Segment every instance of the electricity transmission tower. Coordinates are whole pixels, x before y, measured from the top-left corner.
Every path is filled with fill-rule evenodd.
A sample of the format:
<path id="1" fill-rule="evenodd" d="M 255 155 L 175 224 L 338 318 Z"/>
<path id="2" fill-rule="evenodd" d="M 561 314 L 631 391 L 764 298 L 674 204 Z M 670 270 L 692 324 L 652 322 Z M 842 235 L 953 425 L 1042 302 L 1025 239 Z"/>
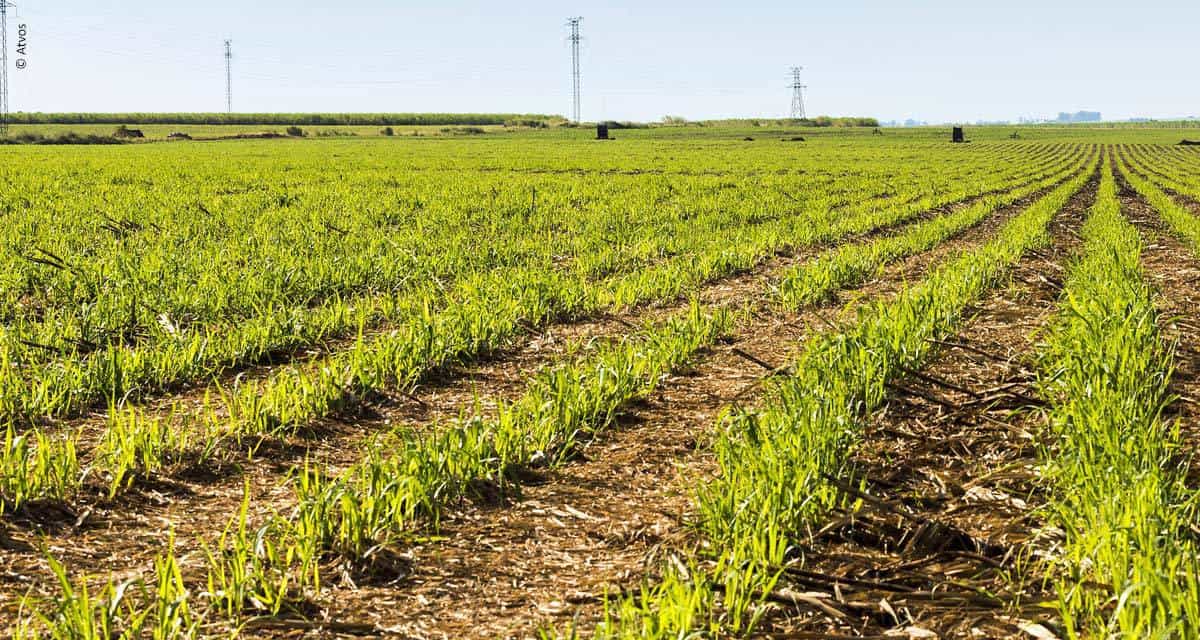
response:
<path id="1" fill-rule="evenodd" d="M 580 31 L 582 17 L 569 18 L 567 23 L 571 30 L 569 37 L 572 49 L 573 95 L 573 121 L 577 123 L 581 120 L 581 83 L 580 48 L 582 37 Z"/>
<path id="2" fill-rule="evenodd" d="M 231 68 L 233 55 L 232 52 L 232 41 L 228 39 L 224 41 L 225 50 L 226 84 L 226 101 L 227 113 L 232 113 L 232 77 Z"/>
<path id="3" fill-rule="evenodd" d="M 9 101 L 7 23 L 7 11 L 9 3 L 5 0 L 0 0 L 0 135 L 7 135 L 9 127 Z"/>
<path id="4" fill-rule="evenodd" d="M 793 93 L 791 107 L 791 119 L 803 119 L 806 117 L 803 93 L 807 86 L 801 83 L 801 73 L 804 67 L 795 66 L 791 68 L 792 80 L 791 88 L 793 89 Z"/>

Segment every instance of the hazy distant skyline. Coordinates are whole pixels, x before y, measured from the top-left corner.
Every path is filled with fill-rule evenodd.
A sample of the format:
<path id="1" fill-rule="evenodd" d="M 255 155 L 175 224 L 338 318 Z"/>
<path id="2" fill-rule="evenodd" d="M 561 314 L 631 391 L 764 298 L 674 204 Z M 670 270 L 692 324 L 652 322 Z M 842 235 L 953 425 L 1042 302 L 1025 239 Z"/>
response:
<path id="1" fill-rule="evenodd" d="M 973 121 L 1055 116 L 1061 111 L 1096 110 L 1109 119 L 1200 115 L 1200 89 L 1189 66 L 1199 57 L 1200 3 L 1150 0 L 1140 3 L 1015 1 L 989 7 L 948 1 L 827 3 L 823 6 L 768 2 L 584 2 L 573 5 L 536 0 L 521 4 L 450 0 L 431 5 L 361 0 L 305 5 L 283 1 L 183 3 L 133 0 L 116 7 L 73 1 L 26 1 L 9 17 L 10 58 L 18 22 L 28 24 L 28 67 L 19 71 L 10 60 L 11 108 L 16 111 L 224 111 L 223 39 L 234 39 L 234 111 L 481 112 L 570 113 L 570 63 L 564 23 L 570 15 L 584 16 L 583 119 L 655 120 L 667 114 L 693 118 L 786 116 L 790 102 L 788 66 L 804 65 L 809 114 L 875 116 L 882 120 Z"/>

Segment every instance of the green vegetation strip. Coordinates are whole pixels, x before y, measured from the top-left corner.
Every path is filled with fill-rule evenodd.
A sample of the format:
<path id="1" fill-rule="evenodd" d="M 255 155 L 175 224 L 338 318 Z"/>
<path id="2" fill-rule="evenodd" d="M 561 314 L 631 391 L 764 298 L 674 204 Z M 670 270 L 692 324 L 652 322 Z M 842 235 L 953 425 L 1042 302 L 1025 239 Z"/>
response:
<path id="1" fill-rule="evenodd" d="M 1066 538 L 1057 553 L 1062 570 L 1057 582 L 1064 625 L 1072 637 L 1185 638 L 1200 635 L 1200 558 L 1194 532 L 1198 494 L 1186 486 L 1187 464 L 1178 426 L 1163 419 L 1162 412 L 1171 399 L 1168 388 L 1173 367 L 1173 349 L 1160 334 L 1152 290 L 1139 263 L 1143 246 L 1136 229 L 1122 218 L 1114 181 L 1106 163 L 1097 201 L 1081 233 L 1085 243 L 1082 258 L 1071 267 L 1060 302 L 1061 308 L 1041 355 L 1040 384 L 1052 407 L 1050 422 L 1053 440 L 1044 451 L 1044 479 L 1054 491 L 1050 513 Z"/>
<path id="2" fill-rule="evenodd" d="M 547 122 L 551 121 L 564 122 L 563 117 L 555 115 L 525 114 L 422 113 L 185 113 L 140 112 L 120 113 L 55 113 L 28 112 L 11 115 L 11 124 L 117 124 L 236 125 L 397 125 L 402 126 L 425 125 L 501 125 L 511 121 Z"/>
<path id="3" fill-rule="evenodd" d="M 967 306 L 984 295 L 1025 252 L 1048 242 L 1047 224 L 1094 173 L 1094 161 L 1088 170 L 1046 195 L 1005 225 L 994 240 L 941 266 L 923 281 L 905 290 L 894 301 L 871 304 L 862 309 L 857 323 L 844 332 L 815 336 L 794 366 L 796 373 L 779 381 L 760 409 L 729 414 L 715 444 L 721 475 L 697 490 L 698 524 L 710 544 L 690 568 L 669 568 L 662 583 L 646 587 L 640 594 L 618 600 L 594 634 L 600 638 L 649 638 L 718 637 L 751 633 L 762 612 L 761 599 L 775 587 L 780 567 L 794 560 L 810 529 L 834 508 L 846 504 L 847 497 L 831 480 L 845 477 L 866 416 L 886 399 L 886 383 L 921 365 L 932 351 L 932 340 L 954 332 Z"/>

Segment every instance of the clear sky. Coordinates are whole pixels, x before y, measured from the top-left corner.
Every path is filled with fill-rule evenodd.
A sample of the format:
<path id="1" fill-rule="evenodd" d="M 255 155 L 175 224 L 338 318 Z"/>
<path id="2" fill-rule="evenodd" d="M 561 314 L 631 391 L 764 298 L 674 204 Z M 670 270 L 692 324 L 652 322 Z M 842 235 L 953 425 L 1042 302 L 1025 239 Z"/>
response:
<path id="1" fill-rule="evenodd" d="M 223 38 L 234 40 L 234 111 L 402 111 L 570 113 L 570 62 L 565 23 L 568 16 L 584 16 L 583 119 L 656 119 L 668 114 L 695 118 L 786 115 L 790 104 L 788 67 L 804 65 L 809 113 L 940 121 L 1052 116 L 1059 111 L 1098 110 L 1108 119 L 1200 115 L 1200 1 L 1015 0 L 1001 3 L 934 1 L 733 2 L 630 0 L 599 2 L 444 0 L 437 2 L 354 0 L 316 2 L 271 0 L 123 0 L 119 3 L 72 0 L 20 0 L 9 27 L 11 57 L 18 23 L 28 23 L 27 68 L 18 71 L 10 59 L 11 109 L 33 111 L 224 111 Z"/>

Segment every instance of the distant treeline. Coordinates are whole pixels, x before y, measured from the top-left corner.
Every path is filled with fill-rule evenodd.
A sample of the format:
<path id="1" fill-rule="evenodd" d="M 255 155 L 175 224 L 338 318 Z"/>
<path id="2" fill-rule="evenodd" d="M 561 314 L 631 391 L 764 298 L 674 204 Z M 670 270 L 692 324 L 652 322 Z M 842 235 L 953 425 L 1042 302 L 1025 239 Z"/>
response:
<path id="1" fill-rule="evenodd" d="M 706 121 L 706 124 L 718 126 L 724 125 L 737 126 L 790 126 L 813 127 L 880 127 L 877 118 L 861 117 L 842 117 L 818 116 L 813 118 L 795 119 L 786 118 L 778 119 L 751 118 L 747 119 L 731 119 Z"/>
<path id="2" fill-rule="evenodd" d="M 523 123 L 562 121 L 561 116 L 534 114 L 412 113 L 148 113 L 31 113 L 19 112 L 10 114 L 9 121 L 14 124 L 66 124 L 215 125 L 273 125 L 288 126 L 311 125 L 386 126 L 453 125 L 503 125 L 507 123 Z"/>
<path id="3" fill-rule="evenodd" d="M 35 133 L 21 133 L 15 136 L 7 137 L 0 137 L 0 145 L 110 145 L 123 144 L 125 141 L 112 136 L 104 136 L 88 134 L 82 135 L 71 131 L 57 136 L 46 136 Z"/>

